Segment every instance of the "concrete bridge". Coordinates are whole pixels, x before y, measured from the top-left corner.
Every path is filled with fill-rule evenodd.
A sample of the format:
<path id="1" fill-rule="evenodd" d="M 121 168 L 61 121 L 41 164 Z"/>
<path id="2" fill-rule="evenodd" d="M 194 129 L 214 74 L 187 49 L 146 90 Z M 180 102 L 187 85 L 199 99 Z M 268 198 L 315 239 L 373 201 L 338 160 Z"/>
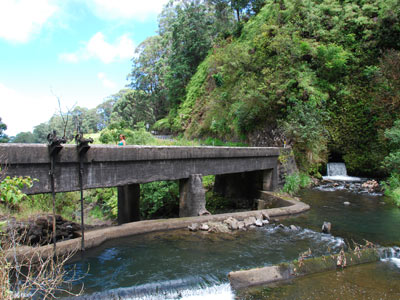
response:
<path id="1" fill-rule="evenodd" d="M 207 213 L 205 206 L 205 192 L 202 186 L 202 176 L 209 175 L 216 175 L 215 191 L 227 197 L 244 195 L 252 197 L 260 190 L 274 190 L 277 185 L 277 160 L 281 148 L 249 147 L 187 147 L 165 146 L 121 146 L 93 145 L 83 157 L 83 189 L 110 187 L 118 187 L 118 223 L 124 223 L 139 220 L 140 216 L 139 206 L 140 194 L 140 184 L 149 182 L 165 180 L 179 180 L 180 192 L 180 217 L 195 216 Z M 0 162 L 7 165 L 7 176 L 27 176 L 38 179 L 31 189 L 24 190 L 28 194 L 51 193 L 51 184 L 49 172 L 51 167 L 51 161 L 47 145 L 37 144 L 0 144 Z M 56 157 L 54 169 L 55 187 L 56 192 L 76 191 L 80 189 L 79 180 L 80 160 L 76 145 L 65 145 Z"/>

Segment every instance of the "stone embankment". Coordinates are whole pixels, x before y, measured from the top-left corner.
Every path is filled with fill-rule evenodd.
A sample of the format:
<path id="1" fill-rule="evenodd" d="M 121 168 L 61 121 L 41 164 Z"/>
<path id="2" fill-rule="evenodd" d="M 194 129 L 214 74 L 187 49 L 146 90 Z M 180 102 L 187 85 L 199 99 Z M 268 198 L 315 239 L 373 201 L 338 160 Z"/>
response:
<path id="1" fill-rule="evenodd" d="M 221 232 L 223 233 L 227 233 L 238 230 L 242 230 L 244 231 L 252 228 L 261 227 L 265 225 L 270 223 L 270 218 L 268 214 L 264 211 L 256 216 L 251 216 L 246 218 L 241 221 L 235 218 L 231 217 L 231 216 L 221 222 L 210 221 L 205 223 L 194 223 L 188 226 L 189 231 L 206 231 L 212 233 L 217 233 Z"/>

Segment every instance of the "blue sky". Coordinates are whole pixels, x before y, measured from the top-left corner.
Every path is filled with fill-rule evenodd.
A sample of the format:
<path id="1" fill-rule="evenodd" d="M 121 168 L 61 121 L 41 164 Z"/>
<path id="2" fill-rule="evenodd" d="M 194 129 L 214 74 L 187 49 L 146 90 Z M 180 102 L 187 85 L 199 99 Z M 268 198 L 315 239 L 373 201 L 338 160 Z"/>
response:
<path id="1" fill-rule="evenodd" d="M 34 126 L 46 121 L 58 110 L 57 96 L 60 98 L 63 112 L 75 105 L 92 108 L 101 103 L 107 97 L 117 92 L 127 84 L 126 76 L 130 71 L 135 48 L 147 37 L 157 33 L 157 17 L 168 0 L 0 0 L 0 117 L 8 127 L 6 134 L 12 136 L 23 131 L 32 131 Z"/>

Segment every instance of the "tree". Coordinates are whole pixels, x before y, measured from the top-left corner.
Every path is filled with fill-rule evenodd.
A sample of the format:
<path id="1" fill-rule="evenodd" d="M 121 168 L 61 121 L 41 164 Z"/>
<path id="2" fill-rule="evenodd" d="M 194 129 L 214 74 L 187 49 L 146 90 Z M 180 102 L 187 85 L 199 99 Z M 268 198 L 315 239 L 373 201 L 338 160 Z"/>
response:
<path id="1" fill-rule="evenodd" d="M 9 141 L 9 137 L 3 132 L 7 130 L 7 126 L 6 124 L 2 122 L 2 118 L 0 116 L 0 143 L 7 143 Z"/>
<path id="2" fill-rule="evenodd" d="M 128 128 L 133 128 L 138 122 L 142 122 L 150 124 L 153 124 L 155 120 L 151 104 L 148 99 L 149 96 L 144 92 L 140 90 L 127 90 L 122 96 L 115 104 L 113 108 L 113 113 L 111 118 L 113 122 L 125 122 Z"/>
<path id="3" fill-rule="evenodd" d="M 21 132 L 16 135 L 11 141 L 13 143 L 35 143 L 37 142 L 34 134 L 33 133 L 28 131 L 29 132 Z"/>
<path id="4" fill-rule="evenodd" d="M 114 95 L 111 95 L 102 103 L 96 107 L 96 114 L 98 115 L 98 119 L 97 130 L 101 130 L 107 127 L 110 121 L 113 108 L 114 105 L 119 98 Z"/>
<path id="5" fill-rule="evenodd" d="M 144 91 L 148 97 L 149 102 L 151 103 L 155 118 L 159 119 L 167 114 L 168 106 L 166 95 L 166 90 L 164 82 L 164 78 L 166 70 L 166 50 L 163 45 L 161 36 L 157 35 L 148 38 L 136 48 L 137 57 L 132 58 L 133 65 L 132 70 L 128 77 L 131 81 L 130 86 L 132 89 Z"/>
<path id="6" fill-rule="evenodd" d="M 42 123 L 34 127 L 33 134 L 37 143 L 47 143 L 47 137 L 51 130 L 48 122 L 44 123 Z"/>
<path id="7" fill-rule="evenodd" d="M 212 21 L 205 5 L 200 1 L 180 1 L 177 3 L 171 1 L 171 6 L 166 8 L 170 10 L 165 20 L 160 21 L 160 25 L 163 24 L 164 28 L 161 30 L 163 38 L 168 40 L 170 52 L 167 59 L 168 68 L 165 78 L 165 83 L 168 90 L 168 99 L 171 107 L 177 107 L 184 97 L 186 86 L 200 63 L 202 62 L 211 46 L 212 37 L 210 35 Z"/>

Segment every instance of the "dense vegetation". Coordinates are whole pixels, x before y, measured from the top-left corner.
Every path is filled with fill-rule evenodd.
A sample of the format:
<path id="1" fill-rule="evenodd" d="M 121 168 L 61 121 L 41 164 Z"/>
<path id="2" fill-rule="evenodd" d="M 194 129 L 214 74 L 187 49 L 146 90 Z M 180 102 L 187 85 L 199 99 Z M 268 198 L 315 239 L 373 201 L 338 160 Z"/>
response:
<path id="1" fill-rule="evenodd" d="M 377 175 L 382 174 L 381 163 L 388 151 L 384 132 L 399 116 L 399 89 L 400 7 L 398 1 L 309 1 L 266 1 L 260 13 L 246 23 L 239 38 L 230 37 L 215 44 L 210 54 L 200 66 L 188 85 L 186 98 L 179 108 L 173 121 L 174 130 L 179 129 L 189 136 L 215 136 L 220 138 L 246 140 L 251 144 L 258 144 L 253 134 L 264 129 L 278 132 L 275 136 L 282 145 L 285 140 L 293 145 L 297 160 L 305 171 L 317 173 L 319 164 L 327 161 L 329 153 L 334 153 L 345 161 L 350 172 Z"/>

